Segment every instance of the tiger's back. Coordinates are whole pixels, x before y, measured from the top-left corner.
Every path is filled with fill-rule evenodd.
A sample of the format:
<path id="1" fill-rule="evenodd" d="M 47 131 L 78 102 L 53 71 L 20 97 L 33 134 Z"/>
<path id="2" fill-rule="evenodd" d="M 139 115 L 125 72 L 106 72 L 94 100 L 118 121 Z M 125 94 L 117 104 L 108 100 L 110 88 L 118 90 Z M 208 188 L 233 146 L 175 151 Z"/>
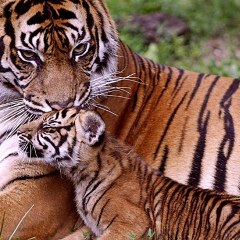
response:
<path id="1" fill-rule="evenodd" d="M 113 134 L 130 145 L 153 167 L 160 170 L 167 176 L 179 182 L 204 188 L 227 192 L 235 195 L 239 195 L 240 174 L 237 168 L 240 164 L 238 156 L 240 140 L 240 131 L 238 106 L 240 101 L 239 80 L 231 78 L 193 72 L 157 64 L 140 56 L 133 55 L 133 59 L 124 58 L 125 62 L 122 66 L 128 66 L 136 71 L 140 72 L 139 76 L 143 82 L 139 85 L 132 83 L 124 83 L 132 89 L 130 100 L 117 100 L 113 103 L 106 101 L 112 110 L 119 114 L 117 119 L 102 112 L 107 125 Z M 125 45 L 122 51 L 131 51 Z"/>
<path id="2" fill-rule="evenodd" d="M 164 176 L 159 171 L 154 170 L 131 149 L 105 132 L 105 124 L 99 115 L 95 112 L 80 110 L 74 108 L 48 114 L 39 119 L 20 127 L 19 134 L 20 146 L 28 162 L 35 152 L 38 156 L 37 161 L 49 163 L 61 169 L 64 174 L 73 182 L 75 188 L 77 208 L 80 215 L 87 225 L 96 235 L 100 239 L 123 239 L 132 232 L 137 235 L 137 239 L 145 239 L 150 228 L 155 234 L 156 239 L 170 240 L 175 239 L 183 240 L 190 239 L 201 239 L 236 240 L 240 238 L 240 198 L 208 190 L 182 185 Z M 21 147 L 27 144 L 31 145 L 32 149 Z"/>

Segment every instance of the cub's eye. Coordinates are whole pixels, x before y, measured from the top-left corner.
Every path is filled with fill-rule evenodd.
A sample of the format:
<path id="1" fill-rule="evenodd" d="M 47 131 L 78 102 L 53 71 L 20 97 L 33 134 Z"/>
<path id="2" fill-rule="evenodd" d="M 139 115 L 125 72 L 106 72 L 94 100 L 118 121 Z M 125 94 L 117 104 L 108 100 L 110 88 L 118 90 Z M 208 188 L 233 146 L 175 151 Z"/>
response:
<path id="1" fill-rule="evenodd" d="M 41 127 L 42 131 L 46 133 L 52 133 L 56 132 L 56 129 L 48 124 L 43 124 Z"/>
<path id="2" fill-rule="evenodd" d="M 56 132 L 56 129 L 48 127 L 44 127 L 43 129 L 44 133 L 47 133 L 52 134 Z"/>
<path id="3" fill-rule="evenodd" d="M 77 56 L 82 56 L 86 54 L 89 49 L 90 44 L 88 43 L 80 43 L 80 44 L 76 46 L 73 50 L 73 51 L 76 57 Z"/>
<path id="4" fill-rule="evenodd" d="M 36 60 L 37 56 L 37 54 L 29 50 L 18 50 L 18 54 L 21 59 L 25 61 L 29 61 Z"/>

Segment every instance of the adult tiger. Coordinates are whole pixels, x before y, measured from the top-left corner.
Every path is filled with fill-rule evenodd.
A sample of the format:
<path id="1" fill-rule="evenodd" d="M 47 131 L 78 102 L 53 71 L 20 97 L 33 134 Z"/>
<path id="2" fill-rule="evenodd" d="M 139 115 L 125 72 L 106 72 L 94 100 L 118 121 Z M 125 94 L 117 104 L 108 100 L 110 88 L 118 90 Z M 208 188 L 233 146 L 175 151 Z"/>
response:
<path id="1" fill-rule="evenodd" d="M 0 102 L 6 104 L 1 107 L 1 130 L 0 190 L 0 216 L 6 211 L 3 233 L 3 239 L 9 237 L 25 212 L 34 204 L 32 209 L 15 236 L 24 239 L 34 236 L 38 239 L 57 238 L 67 235 L 76 223 L 77 216 L 72 199 L 72 189 L 70 184 L 54 169 L 44 165 L 20 164 L 14 144 L 14 136 L 5 139 L 11 132 L 30 118 L 24 116 L 18 118 L 14 114 L 20 115 L 19 106 L 25 106 L 24 112 L 28 111 L 35 116 L 51 110 L 83 104 L 94 107 L 99 96 L 107 96 L 98 107 L 108 106 L 118 117 L 103 110 L 102 114 L 112 134 L 132 145 L 152 166 L 161 170 L 166 175 L 180 182 L 202 187 L 214 189 L 239 195 L 239 167 L 238 152 L 240 127 L 238 121 L 239 117 L 238 102 L 240 103 L 239 80 L 191 72 L 157 64 L 134 53 L 119 40 L 113 21 L 103 1 L 99 0 L 1 0 L 0 5 L 0 83 L 1 89 Z M 114 90 L 118 96 L 122 94 L 128 98 L 114 98 L 109 96 Z M 57 187 L 57 182 L 61 182 L 61 187 Z M 129 95 L 124 94 L 129 90 Z"/>

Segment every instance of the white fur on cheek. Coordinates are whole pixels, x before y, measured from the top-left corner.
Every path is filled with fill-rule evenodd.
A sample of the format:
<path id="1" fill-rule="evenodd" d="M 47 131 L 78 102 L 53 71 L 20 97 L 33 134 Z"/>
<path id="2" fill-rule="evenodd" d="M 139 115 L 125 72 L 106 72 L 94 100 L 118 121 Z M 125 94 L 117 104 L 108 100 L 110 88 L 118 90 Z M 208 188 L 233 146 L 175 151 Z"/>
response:
<path id="1" fill-rule="evenodd" d="M 18 155 L 17 156 L 18 150 L 18 142 L 16 134 L 3 142 L 0 146 L 0 190 L 4 188 L 4 186 L 8 184 L 11 180 L 15 178 L 15 170 L 20 163 L 20 161 Z"/>
<path id="2" fill-rule="evenodd" d="M 4 141 L 3 142 L 0 146 L 0 163 L 8 156 L 12 154 L 15 154 L 15 156 L 18 152 L 18 140 L 17 135 L 12 135 L 14 136 L 10 137 Z"/>

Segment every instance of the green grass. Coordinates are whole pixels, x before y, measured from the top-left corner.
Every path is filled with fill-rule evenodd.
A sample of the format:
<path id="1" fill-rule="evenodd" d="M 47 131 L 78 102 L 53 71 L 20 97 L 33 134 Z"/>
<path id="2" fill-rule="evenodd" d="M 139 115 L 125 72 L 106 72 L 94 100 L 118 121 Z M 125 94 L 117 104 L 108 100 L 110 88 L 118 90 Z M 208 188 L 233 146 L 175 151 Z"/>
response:
<path id="1" fill-rule="evenodd" d="M 147 240 L 154 240 L 155 238 L 154 239 L 155 233 L 150 229 L 149 228 L 148 233 L 146 239 Z M 138 236 L 136 234 L 132 233 L 128 234 L 127 233 L 127 237 L 130 239 L 136 239 Z"/>
<path id="2" fill-rule="evenodd" d="M 190 32 L 187 37 L 167 36 L 158 43 L 152 43 L 148 46 L 144 45 L 143 36 L 137 29 L 127 25 L 119 31 L 120 38 L 125 42 L 135 51 L 157 62 L 164 64 L 194 71 L 209 73 L 225 76 L 240 77 L 240 66 L 239 62 L 240 58 L 238 51 L 240 48 L 239 44 L 240 30 L 240 0 L 193 0 L 148 0 L 123 0 L 117 5 L 115 0 L 106 0 L 110 10 L 115 20 L 123 18 L 125 19 L 130 15 L 138 13 L 145 14 L 157 11 L 169 14 L 173 16 L 178 17 L 186 21 L 190 28 Z M 214 42 L 222 39 L 222 43 L 216 50 L 213 46 Z M 216 56 L 216 51 L 222 52 L 222 57 Z"/>
<path id="3" fill-rule="evenodd" d="M 89 240 L 90 238 L 90 232 L 88 230 L 87 232 L 83 232 L 83 234 L 84 240 Z"/>

